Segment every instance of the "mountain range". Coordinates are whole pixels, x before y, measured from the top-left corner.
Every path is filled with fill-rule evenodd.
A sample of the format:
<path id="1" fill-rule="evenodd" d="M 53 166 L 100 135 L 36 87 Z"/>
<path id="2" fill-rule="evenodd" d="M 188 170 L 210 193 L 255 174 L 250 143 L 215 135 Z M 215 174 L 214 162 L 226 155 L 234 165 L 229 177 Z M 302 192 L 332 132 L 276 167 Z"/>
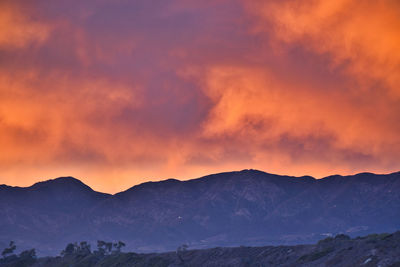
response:
<path id="1" fill-rule="evenodd" d="M 312 243 L 325 237 L 343 233 L 354 237 L 371 233 L 394 232 L 400 229 L 400 172 L 382 175 L 367 173 L 345 176 L 336 175 L 318 179 L 309 176 L 297 177 L 276 175 L 254 170 L 244 170 L 209 175 L 201 178 L 184 181 L 170 179 L 158 182 L 147 182 L 113 195 L 97 192 L 73 177 L 64 177 L 37 183 L 29 187 L 13 187 L 5 185 L 0 185 L 0 248 L 6 247 L 10 240 L 14 241 L 20 249 L 36 248 L 39 255 L 55 255 L 60 253 L 67 243 L 86 240 L 93 244 L 98 240 L 114 241 L 119 240 L 126 242 L 128 251 L 145 252 L 159 252 L 175 250 L 179 245 L 186 244 L 191 248 L 207 248 L 221 246 L 241 246 L 290 245 Z"/>

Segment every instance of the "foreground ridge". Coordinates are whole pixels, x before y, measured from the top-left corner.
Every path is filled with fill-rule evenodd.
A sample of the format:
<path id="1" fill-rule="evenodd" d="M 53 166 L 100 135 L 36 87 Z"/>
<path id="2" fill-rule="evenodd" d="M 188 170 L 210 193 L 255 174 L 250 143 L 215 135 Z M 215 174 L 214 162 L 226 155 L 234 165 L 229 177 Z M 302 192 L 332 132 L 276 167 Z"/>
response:
<path id="1" fill-rule="evenodd" d="M 90 251 L 90 248 L 84 251 L 80 249 L 69 253 L 64 252 L 62 257 L 30 258 L 17 257 L 0 260 L 0 266 L 16 267 L 31 266 L 41 267 L 82 266 L 156 266 L 251 266 L 374 266 L 391 267 L 400 266 L 400 231 L 390 234 L 374 234 L 363 237 L 359 237 L 352 239 L 348 236 L 342 234 L 324 239 L 313 245 L 281 246 L 253 247 L 240 247 L 226 248 L 222 247 L 199 250 L 188 250 L 183 246 L 179 248 L 175 252 L 146 254 L 114 252 L 106 255 L 102 250 Z"/>

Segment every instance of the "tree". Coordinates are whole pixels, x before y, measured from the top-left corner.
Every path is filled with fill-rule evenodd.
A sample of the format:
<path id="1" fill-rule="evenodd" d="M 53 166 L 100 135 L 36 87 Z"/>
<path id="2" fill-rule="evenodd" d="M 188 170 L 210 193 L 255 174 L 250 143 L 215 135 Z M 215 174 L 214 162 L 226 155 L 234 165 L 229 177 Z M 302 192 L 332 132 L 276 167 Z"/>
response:
<path id="1" fill-rule="evenodd" d="M 101 254 L 99 255 L 104 255 L 106 253 L 105 246 L 106 242 L 101 240 L 98 240 L 97 243 L 97 249 L 96 253 Z"/>
<path id="2" fill-rule="evenodd" d="M 62 257 L 63 256 L 73 255 L 75 252 L 75 245 L 71 243 L 69 243 L 66 247 L 61 253 Z"/>
<path id="3" fill-rule="evenodd" d="M 77 254 L 82 255 L 87 255 L 91 254 L 91 249 L 90 244 L 85 241 L 80 242 L 80 245 L 77 246 Z"/>
<path id="4" fill-rule="evenodd" d="M 36 259 L 36 253 L 35 249 L 29 249 L 31 250 L 26 250 L 20 253 L 19 258 L 24 259 Z"/>
<path id="5" fill-rule="evenodd" d="M 34 264 L 37 258 L 35 249 L 29 249 L 31 250 L 26 250 L 20 253 L 18 259 L 18 265 L 15 266 L 30 266 Z"/>
<path id="6" fill-rule="evenodd" d="M 4 258 L 13 254 L 16 248 L 15 242 L 14 241 L 10 241 L 9 246 L 9 247 L 4 249 L 2 252 L 2 254 L 3 258 Z"/>
<path id="7" fill-rule="evenodd" d="M 120 241 L 117 241 L 119 242 L 113 244 L 113 245 L 115 249 L 114 253 L 119 253 L 121 252 L 121 248 L 126 246 L 124 242 Z"/>
<path id="8" fill-rule="evenodd" d="M 105 244 L 105 248 L 107 253 L 110 254 L 112 250 L 113 244 L 112 242 L 106 242 Z"/>

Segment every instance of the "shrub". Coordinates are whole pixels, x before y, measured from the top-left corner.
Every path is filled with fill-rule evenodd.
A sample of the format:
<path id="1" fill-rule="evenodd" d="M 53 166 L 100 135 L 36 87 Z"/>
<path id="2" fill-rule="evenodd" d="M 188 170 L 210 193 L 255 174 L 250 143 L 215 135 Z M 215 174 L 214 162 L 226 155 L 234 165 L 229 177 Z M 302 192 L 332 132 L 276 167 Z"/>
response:
<path id="1" fill-rule="evenodd" d="M 343 234 L 339 234 L 335 236 L 335 240 L 349 240 L 351 239 L 350 236 Z"/>
<path id="2" fill-rule="evenodd" d="M 334 249 L 332 248 L 328 248 L 326 249 L 301 256 L 298 260 L 298 261 L 309 262 L 317 260 L 327 255 L 332 252 L 333 252 Z"/>

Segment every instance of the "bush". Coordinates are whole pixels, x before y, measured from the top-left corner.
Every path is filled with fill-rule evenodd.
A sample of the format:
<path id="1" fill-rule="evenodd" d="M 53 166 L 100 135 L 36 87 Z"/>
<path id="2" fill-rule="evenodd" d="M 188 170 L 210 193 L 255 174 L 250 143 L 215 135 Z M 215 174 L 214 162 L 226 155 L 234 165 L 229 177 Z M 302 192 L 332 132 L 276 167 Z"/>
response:
<path id="1" fill-rule="evenodd" d="M 324 239 L 323 239 L 319 241 L 318 241 L 317 245 L 326 244 L 331 242 L 335 239 L 332 237 L 328 237 Z"/>
<path id="2" fill-rule="evenodd" d="M 334 251 L 334 249 L 332 248 L 328 248 L 326 249 L 301 256 L 298 260 L 298 261 L 309 262 L 317 260 L 325 256 Z"/>
<path id="3" fill-rule="evenodd" d="M 371 234 L 365 237 L 365 239 L 367 239 L 366 243 L 375 243 L 381 240 L 383 240 L 392 236 L 392 235 L 387 233 L 384 233 L 380 234 Z"/>
<path id="4" fill-rule="evenodd" d="M 350 236 L 343 234 L 339 234 L 335 236 L 335 240 L 349 240 L 351 239 Z"/>

